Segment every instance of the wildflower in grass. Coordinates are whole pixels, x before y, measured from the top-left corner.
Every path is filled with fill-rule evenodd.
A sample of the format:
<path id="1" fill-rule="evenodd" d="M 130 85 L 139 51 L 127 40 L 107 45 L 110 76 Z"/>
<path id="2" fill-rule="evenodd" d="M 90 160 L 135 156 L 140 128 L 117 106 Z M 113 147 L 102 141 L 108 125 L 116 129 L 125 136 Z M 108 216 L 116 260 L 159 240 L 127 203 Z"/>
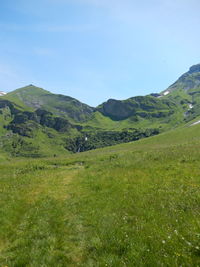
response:
<path id="1" fill-rule="evenodd" d="M 178 253 L 176 252 L 175 251 L 175 255 L 179 257 L 182 255 Z"/>
<path id="2" fill-rule="evenodd" d="M 171 236 L 169 234 L 168 239 L 171 239 Z"/>
<path id="3" fill-rule="evenodd" d="M 199 246 L 194 247 L 198 250 L 199 250 Z"/>
<path id="4" fill-rule="evenodd" d="M 177 236 L 178 234 L 178 233 L 176 229 L 175 228 L 174 232 Z"/>
<path id="5" fill-rule="evenodd" d="M 164 240 L 162 240 L 162 243 L 165 244 L 167 242 Z"/>

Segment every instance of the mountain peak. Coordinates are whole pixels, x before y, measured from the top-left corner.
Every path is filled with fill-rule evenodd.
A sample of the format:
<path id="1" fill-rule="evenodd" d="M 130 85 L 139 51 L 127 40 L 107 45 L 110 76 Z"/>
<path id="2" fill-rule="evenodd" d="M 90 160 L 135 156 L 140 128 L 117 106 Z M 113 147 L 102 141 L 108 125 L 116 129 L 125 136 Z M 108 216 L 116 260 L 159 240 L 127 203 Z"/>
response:
<path id="1" fill-rule="evenodd" d="M 45 90 L 45 89 L 42 88 L 32 84 L 28 84 L 30 85 L 27 85 L 23 87 L 19 88 L 20 89 L 27 89 L 25 88 L 29 89 L 27 88 L 33 88 L 31 89 L 36 88 L 37 88 Z"/>
<path id="2" fill-rule="evenodd" d="M 190 67 L 188 72 L 184 73 L 183 75 L 179 77 L 179 79 L 164 91 L 162 93 L 166 91 L 167 89 L 167 92 L 171 92 L 171 91 L 183 89 L 184 91 L 193 90 L 200 90 L 200 64 L 197 64 Z"/>
<path id="3" fill-rule="evenodd" d="M 200 72 L 200 64 L 196 64 L 196 65 L 191 66 L 189 70 L 189 72 L 190 74 L 198 72 Z"/>
<path id="4" fill-rule="evenodd" d="M 51 94 L 50 92 L 40 87 L 38 87 L 32 84 L 29 84 L 29 85 L 19 88 L 9 93 L 10 94 L 31 94 L 31 95 L 35 94 L 39 95 L 38 94 L 40 95 L 43 94 L 41 95 L 46 94 Z"/>

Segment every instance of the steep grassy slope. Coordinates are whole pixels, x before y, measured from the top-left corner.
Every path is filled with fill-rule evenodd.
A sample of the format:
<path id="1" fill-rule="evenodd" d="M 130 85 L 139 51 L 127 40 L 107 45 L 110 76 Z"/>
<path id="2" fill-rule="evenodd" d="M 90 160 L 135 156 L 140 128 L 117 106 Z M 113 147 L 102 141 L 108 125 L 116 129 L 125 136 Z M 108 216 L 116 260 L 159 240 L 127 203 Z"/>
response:
<path id="1" fill-rule="evenodd" d="M 184 122 L 184 113 L 187 108 L 172 99 L 169 100 L 164 98 L 163 99 L 150 96 L 141 96 L 139 97 L 134 97 L 123 101 L 111 99 L 96 108 L 96 112 L 94 112 L 91 118 L 84 124 L 89 126 L 98 128 L 117 129 L 121 130 L 125 129 L 138 128 L 159 128 L 163 130 L 170 129 L 179 125 Z"/>
<path id="2" fill-rule="evenodd" d="M 189 93 L 197 91 L 199 91 L 200 87 L 200 64 L 198 64 L 191 67 L 190 67 L 189 71 L 185 73 L 173 84 L 166 90 L 169 90 L 170 92 L 180 89 L 184 90 Z"/>
<path id="3" fill-rule="evenodd" d="M 145 116 L 142 117 L 137 115 L 136 116 L 132 116 L 126 119 L 117 121 L 118 120 L 113 120 L 107 116 L 105 116 L 101 113 L 98 111 L 93 113 L 91 119 L 84 123 L 82 125 L 86 127 L 90 127 L 98 129 L 117 130 L 127 130 L 135 128 L 140 128 L 144 129 L 151 128 L 160 128 L 161 132 L 178 126 L 185 123 L 184 120 L 184 109 L 181 107 L 177 106 L 175 110 L 168 110 L 169 117 L 168 115 L 166 115 L 158 117 L 152 117 L 148 112 L 144 112 Z"/>
<path id="4" fill-rule="evenodd" d="M 161 127 L 164 129 L 169 129 L 193 119 L 200 114 L 200 64 L 198 64 L 193 66 L 174 83 L 170 87 L 159 94 L 152 94 L 148 96 L 143 96 L 133 97 L 123 101 L 111 99 L 97 107 L 97 109 L 103 116 L 101 116 L 97 113 L 94 114 L 92 118 L 88 123 L 91 125 L 103 125 L 103 117 L 105 117 L 105 125 L 107 125 L 110 119 L 110 128 L 119 127 L 124 128 L 133 125 L 136 127 L 149 127 L 149 125 L 153 125 L 153 127 Z"/>
<path id="5" fill-rule="evenodd" d="M 163 128 L 164 130 L 169 129 L 182 123 L 184 118 L 184 111 L 188 108 L 178 103 L 172 99 L 161 99 L 151 96 L 147 96 L 135 97 L 122 101 L 111 99 L 97 107 L 96 109 L 90 107 L 70 97 L 66 96 L 53 94 L 43 89 L 31 85 L 26 87 L 18 89 L 2 97 L 2 99 L 6 99 L 24 108 L 24 110 L 33 111 L 37 109 L 43 109 L 48 111 L 57 116 L 65 117 L 72 123 L 78 123 L 85 127 L 90 127 L 103 130 L 122 130 L 125 128 L 140 128 L 157 127 Z"/>
<path id="6" fill-rule="evenodd" d="M 23 106 L 28 107 L 34 110 L 40 108 L 44 109 L 58 116 L 63 116 L 73 121 L 84 121 L 89 117 L 93 110 L 93 108 L 87 105 L 82 103 L 75 99 L 68 96 L 57 94 L 53 94 L 41 88 L 31 85 L 22 88 L 20 88 L 4 96 L 3 95 L 3 99 L 7 99 L 11 101 L 19 104 Z"/>
<path id="7" fill-rule="evenodd" d="M 49 112 L 39 109 L 34 112 L 28 111 L 24 107 L 17 105 L 10 101 L 0 98 L 0 151 L 6 153 L 11 156 L 41 157 L 48 156 L 67 154 L 68 152 L 65 147 L 67 138 L 72 136 L 76 136 L 78 132 L 78 126 L 72 124 L 66 119 L 54 116 Z"/>
<path id="8" fill-rule="evenodd" d="M 189 71 L 184 74 L 173 84 L 166 90 L 161 93 L 161 95 L 167 94 L 163 98 L 175 101 L 178 105 L 184 105 L 187 110 L 185 113 L 185 120 L 187 121 L 191 120 L 200 115 L 200 64 L 199 64 L 192 66 L 189 70 Z"/>
<path id="9" fill-rule="evenodd" d="M 132 143 L 73 155 L 63 158 L 57 158 L 38 160 L 20 160 L 14 161 L 4 160 L 0 165 L 1 174 L 0 178 L 1 192 L 0 215 L 1 219 L 0 230 L 0 265 L 7 266 L 131 266 L 200 266 L 200 214 L 199 210 L 200 200 L 199 160 L 200 156 L 200 125 L 185 127 Z"/>
<path id="10" fill-rule="evenodd" d="M 135 119 L 137 122 L 137 116 L 142 117 L 155 117 L 153 118 L 165 117 L 171 115 L 176 108 L 174 103 L 167 100 L 164 100 L 156 98 L 152 96 L 137 96 L 139 97 L 134 97 L 123 101 L 111 99 L 101 105 L 96 109 L 100 111 L 100 112 L 106 116 L 107 116 L 114 120 L 121 120 L 126 119 L 130 117 L 136 117 Z"/>
<path id="11" fill-rule="evenodd" d="M 63 154 L 69 151 L 76 152 L 84 151 L 97 148 L 135 140 L 157 134 L 161 131 L 157 129 L 136 129 L 120 131 L 110 131 L 87 126 L 85 127 L 70 123 L 66 118 L 58 117 L 47 111 L 42 109 L 38 109 L 32 112 L 18 108 L 14 103 L 4 99 L 0 99 L 0 135 L 1 139 L 0 144 L 0 150 L 8 153 L 8 155 L 20 157 L 20 156 L 27 157 L 34 157 L 55 156 Z"/>
<path id="12" fill-rule="evenodd" d="M 62 145 L 61 149 L 62 153 L 68 148 L 72 151 L 83 151 L 80 149 L 90 149 L 118 143 L 131 141 L 157 133 L 172 129 L 191 121 L 200 115 L 200 65 L 196 65 L 191 67 L 189 71 L 181 76 L 174 84 L 160 94 L 153 94 L 146 96 L 139 96 L 130 98 L 126 100 L 117 100 L 111 99 L 94 109 L 70 97 L 61 95 L 53 94 L 41 88 L 36 87 L 32 85 L 19 89 L 0 97 L 0 134 L 2 138 L 0 145 L 0 149 L 5 149 L 15 155 L 17 150 L 19 155 L 28 155 L 28 151 L 24 152 L 25 146 L 29 147 L 30 155 L 48 155 L 40 146 L 41 143 L 39 139 L 42 133 L 44 139 L 46 139 L 46 147 L 47 151 L 54 151 L 54 145 L 52 139 L 57 143 Z M 26 142 L 39 145 L 28 146 Z M 25 145 L 17 145 L 17 140 L 18 140 Z M 89 142 L 82 144 L 89 136 Z M 9 147 L 14 148 L 9 151 Z M 55 151 L 59 151 L 56 147 Z"/>

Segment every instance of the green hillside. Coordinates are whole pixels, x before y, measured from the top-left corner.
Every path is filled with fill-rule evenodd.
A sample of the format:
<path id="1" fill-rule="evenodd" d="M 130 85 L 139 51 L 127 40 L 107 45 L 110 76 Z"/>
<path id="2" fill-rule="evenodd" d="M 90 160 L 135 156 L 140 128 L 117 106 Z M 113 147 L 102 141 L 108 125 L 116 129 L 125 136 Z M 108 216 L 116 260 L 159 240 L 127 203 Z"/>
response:
<path id="1" fill-rule="evenodd" d="M 191 120 L 200 115 L 200 64 L 198 64 L 193 66 L 174 83 L 168 88 L 159 94 L 153 94 L 146 96 L 139 96 L 130 98 L 126 100 L 120 100 L 110 99 L 96 108 L 104 117 L 106 117 L 105 123 L 107 126 L 106 120 L 111 119 L 110 128 L 119 127 L 125 128 L 133 125 L 136 127 L 149 127 L 149 125 L 153 125 L 153 127 L 160 127 L 164 130 L 172 128 Z M 103 125 L 102 120 L 98 113 L 89 121 L 89 123 L 93 122 L 93 125 L 97 124 Z"/>
<path id="2" fill-rule="evenodd" d="M 0 98 L 0 222 L 0 266 L 88 266 L 129 266 L 200 266 L 200 190 L 199 169 L 200 147 L 200 130 L 199 95 L 200 89 L 198 83 L 199 65 L 193 67 L 170 87 L 161 93 L 140 97 L 134 97 L 124 101 L 110 100 L 94 109 L 71 98 L 54 94 L 33 86 L 19 89 Z M 195 81 L 192 85 L 188 82 L 191 78 Z M 64 105 L 64 112 L 60 110 Z"/>
<path id="3" fill-rule="evenodd" d="M 77 122 L 86 120 L 89 117 L 93 110 L 93 108 L 87 105 L 82 103 L 75 99 L 71 97 L 58 94 L 53 94 L 41 88 L 37 87 L 33 85 L 28 85 L 30 86 L 23 87 L 9 93 L 2 97 L 3 98 L 9 100 L 22 106 L 31 108 L 33 110 L 39 109 L 44 109 L 58 116 L 62 116 L 67 118 L 72 121 L 76 121 Z"/>
<path id="4" fill-rule="evenodd" d="M 160 133 L 159 129 L 154 128 L 121 130 L 109 130 L 87 126 L 82 126 L 79 124 L 73 124 L 67 119 L 60 116 L 57 116 L 47 110 L 41 109 L 37 109 L 34 111 L 28 111 L 25 109 L 8 100 L 2 98 L 0 101 L 0 135 L 1 139 L 0 146 L 0 150 L 5 152 L 12 157 L 35 157 L 56 156 L 69 153 L 69 151 L 74 152 L 80 152 L 97 148 L 136 140 Z"/>
<path id="5" fill-rule="evenodd" d="M 134 142 L 58 158 L 22 160 L 1 159 L 0 168 L 1 173 L 0 182 L 1 187 L 0 210 L 1 221 L 0 228 L 0 266 L 131 266 L 200 266 L 200 229 L 199 224 L 200 218 L 199 207 L 200 203 L 199 192 L 200 187 L 199 174 L 200 140 L 200 125 L 183 127 L 152 137 Z"/>
<path id="6" fill-rule="evenodd" d="M 161 93 L 162 95 L 167 92 L 169 93 L 163 98 L 167 98 L 167 99 L 176 101 L 177 104 L 181 104 L 187 108 L 187 112 L 185 114 L 185 120 L 188 121 L 200 115 L 200 64 L 199 64 L 192 66 L 189 70 L 189 71 L 184 74 L 173 84 L 166 90 Z"/>
<path id="7" fill-rule="evenodd" d="M 119 120 L 123 120 L 132 117 L 132 121 L 137 121 L 138 117 L 147 118 L 157 118 L 170 116 L 176 109 L 176 107 L 174 103 L 164 99 L 159 99 L 152 96 L 137 96 L 139 97 L 135 97 L 122 101 L 111 99 L 99 106 L 97 109 L 99 111 L 106 116 L 110 117 L 111 119 L 119 121 Z"/>
<path id="8" fill-rule="evenodd" d="M 51 113 L 41 109 L 37 109 L 36 111 L 27 111 L 26 107 L 17 105 L 13 102 L 0 97 L 0 151 L 5 154 L 5 152 L 8 156 L 35 157 L 40 157 L 67 154 L 68 152 L 66 148 L 66 139 L 72 136 L 76 136 L 78 133 L 79 126 L 70 123 L 67 119 L 55 116 Z"/>
<path id="9" fill-rule="evenodd" d="M 52 93 L 41 88 L 31 85 L 21 88 L 0 97 L 0 135 L 2 138 L 0 145 L 0 150 L 5 152 L 13 156 L 29 156 L 40 157 L 64 154 L 69 152 L 78 152 L 133 141 L 161 133 L 189 123 L 200 116 L 200 64 L 193 66 L 172 85 L 170 87 L 159 94 L 132 97 L 126 100 L 120 100 L 110 99 L 97 107 L 93 108 L 71 97 Z M 41 135 L 44 143 L 40 142 Z"/>

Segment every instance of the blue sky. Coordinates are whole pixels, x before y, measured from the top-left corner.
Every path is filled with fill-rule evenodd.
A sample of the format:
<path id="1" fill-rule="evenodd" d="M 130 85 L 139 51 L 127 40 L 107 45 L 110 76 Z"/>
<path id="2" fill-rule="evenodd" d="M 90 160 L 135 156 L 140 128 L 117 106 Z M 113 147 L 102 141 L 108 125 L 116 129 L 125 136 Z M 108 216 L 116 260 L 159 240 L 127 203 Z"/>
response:
<path id="1" fill-rule="evenodd" d="M 34 84 L 55 93 L 60 93 L 74 97 L 90 105 L 95 106 L 110 98 L 123 99 L 138 95 L 143 95 L 164 90 L 192 65 L 200 62 L 200 15 L 200 0 L 69 0 L 0 0 L 0 89 L 7 92 L 29 84 Z"/>

